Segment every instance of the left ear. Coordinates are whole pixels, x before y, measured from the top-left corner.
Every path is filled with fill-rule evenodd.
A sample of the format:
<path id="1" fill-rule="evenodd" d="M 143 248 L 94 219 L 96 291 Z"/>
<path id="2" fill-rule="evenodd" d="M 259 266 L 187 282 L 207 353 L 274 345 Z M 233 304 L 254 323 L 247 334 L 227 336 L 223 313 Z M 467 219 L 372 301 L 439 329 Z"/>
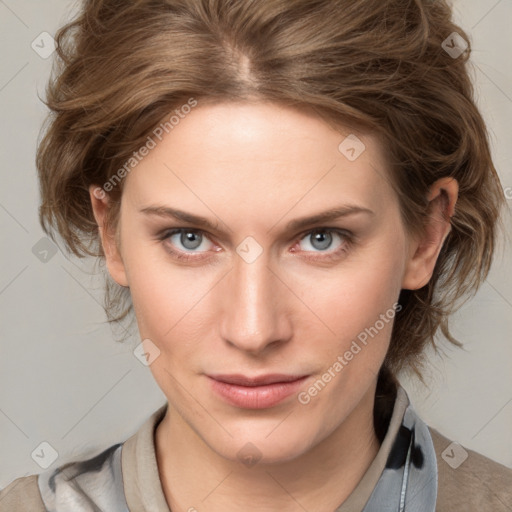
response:
<path id="1" fill-rule="evenodd" d="M 456 179 L 446 177 L 438 180 L 431 186 L 427 197 L 429 202 L 428 209 L 428 216 L 426 224 L 421 235 L 411 239 L 408 258 L 402 283 L 402 288 L 412 290 L 421 288 L 428 283 L 433 273 L 436 262 L 444 242 L 451 229 L 451 218 L 454 214 L 459 188 Z"/>

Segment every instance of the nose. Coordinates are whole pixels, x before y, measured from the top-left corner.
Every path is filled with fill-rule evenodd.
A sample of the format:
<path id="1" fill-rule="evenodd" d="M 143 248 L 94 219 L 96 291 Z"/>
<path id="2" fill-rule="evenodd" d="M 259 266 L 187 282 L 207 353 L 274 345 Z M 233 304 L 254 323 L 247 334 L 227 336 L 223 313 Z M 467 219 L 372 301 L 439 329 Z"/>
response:
<path id="1" fill-rule="evenodd" d="M 220 334 L 227 343 L 243 351 L 256 355 L 264 352 L 267 348 L 274 347 L 285 342 L 291 338 L 292 332 L 290 319 L 286 311 L 286 299 L 283 286 L 268 266 L 268 261 L 264 252 L 256 261 L 249 263 L 236 256 L 233 269 L 224 280 L 219 299 L 222 304 L 221 311 Z"/>

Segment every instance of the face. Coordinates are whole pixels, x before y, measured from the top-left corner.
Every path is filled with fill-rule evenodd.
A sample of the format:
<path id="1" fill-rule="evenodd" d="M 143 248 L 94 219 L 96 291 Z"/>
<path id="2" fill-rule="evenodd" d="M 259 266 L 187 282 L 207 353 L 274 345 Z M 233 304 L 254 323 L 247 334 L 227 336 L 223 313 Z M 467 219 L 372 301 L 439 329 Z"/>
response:
<path id="1" fill-rule="evenodd" d="M 320 119 L 296 110 L 267 103 L 199 105 L 170 131 L 126 177 L 121 204 L 119 258 L 110 254 L 108 264 L 112 276 L 121 284 L 129 286 L 141 336 L 149 352 L 160 353 L 149 367 L 168 400 L 171 414 L 218 454 L 233 460 L 249 441 L 268 462 L 291 460 L 313 448 L 343 427 L 374 391 L 377 375 L 388 348 L 396 303 L 406 276 L 410 246 L 400 215 L 398 199 L 390 184 L 379 141 L 368 135 L 358 133 L 359 143 L 344 139 L 354 132 L 331 128 Z"/>

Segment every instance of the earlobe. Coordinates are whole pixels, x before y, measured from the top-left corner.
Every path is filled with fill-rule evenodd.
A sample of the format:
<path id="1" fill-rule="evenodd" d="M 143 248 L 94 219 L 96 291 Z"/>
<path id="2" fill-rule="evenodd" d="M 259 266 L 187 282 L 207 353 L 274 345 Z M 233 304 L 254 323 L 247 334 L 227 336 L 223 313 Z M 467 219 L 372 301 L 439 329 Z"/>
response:
<path id="1" fill-rule="evenodd" d="M 126 271 L 116 239 L 115 234 L 106 230 L 104 226 L 106 216 L 109 206 L 109 196 L 99 187 L 92 184 L 89 188 L 90 198 L 94 216 L 98 227 L 101 242 L 105 256 L 106 265 L 110 275 L 120 286 L 129 287 Z"/>
<path id="2" fill-rule="evenodd" d="M 442 178 L 434 183 L 430 188 L 427 198 L 429 202 L 427 218 L 424 229 L 421 235 L 411 240 L 408 257 L 402 284 L 402 289 L 414 290 L 419 289 L 426 285 L 431 279 L 439 254 L 446 239 L 451 230 L 451 218 L 455 212 L 455 206 L 458 196 L 458 182 L 452 178 Z"/>

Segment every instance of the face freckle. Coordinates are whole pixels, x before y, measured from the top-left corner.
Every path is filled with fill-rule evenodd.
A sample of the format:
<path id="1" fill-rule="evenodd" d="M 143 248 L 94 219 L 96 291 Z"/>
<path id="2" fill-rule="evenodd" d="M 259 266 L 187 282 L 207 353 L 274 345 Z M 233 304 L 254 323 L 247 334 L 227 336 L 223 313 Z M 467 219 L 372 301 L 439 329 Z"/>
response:
<path id="1" fill-rule="evenodd" d="M 151 340 L 160 353 L 149 368 L 177 414 L 172 421 L 194 432 L 213 450 L 233 460 L 248 437 L 268 461 L 288 460 L 304 453 L 349 423 L 373 393 L 377 373 L 389 344 L 393 317 L 381 319 L 392 310 L 401 289 L 407 240 L 401 221 L 397 197 L 387 178 L 386 167 L 378 141 L 368 134 L 333 129 L 320 119 L 273 103 L 199 105 L 127 175 L 121 205 L 121 233 L 123 270 L 127 277 L 142 338 Z M 215 377 L 229 375 L 253 379 L 276 374 L 289 378 L 302 378 L 289 395 L 279 400 L 271 393 L 248 393 L 244 403 L 228 384 L 219 386 Z M 293 412 L 294 422 L 286 421 L 271 435 L 277 421 Z M 224 427 L 212 424 L 212 417 Z"/>

